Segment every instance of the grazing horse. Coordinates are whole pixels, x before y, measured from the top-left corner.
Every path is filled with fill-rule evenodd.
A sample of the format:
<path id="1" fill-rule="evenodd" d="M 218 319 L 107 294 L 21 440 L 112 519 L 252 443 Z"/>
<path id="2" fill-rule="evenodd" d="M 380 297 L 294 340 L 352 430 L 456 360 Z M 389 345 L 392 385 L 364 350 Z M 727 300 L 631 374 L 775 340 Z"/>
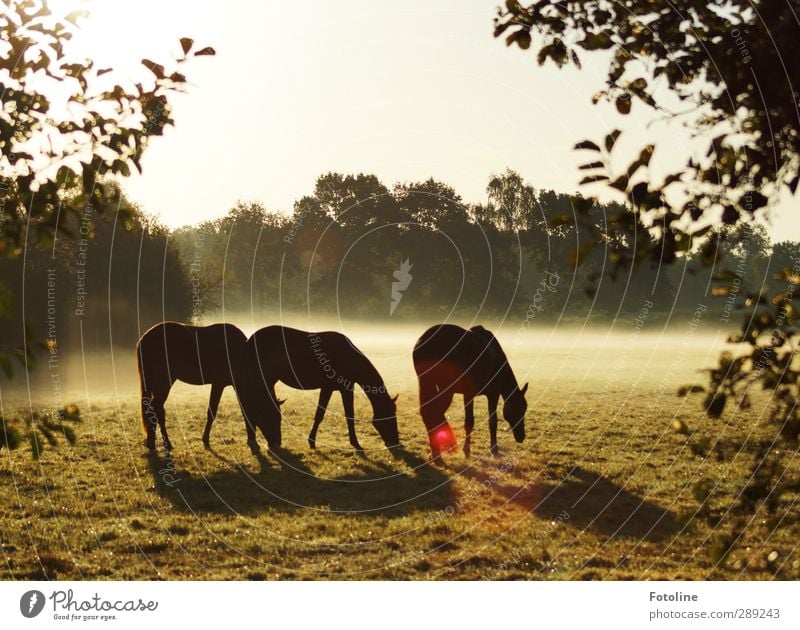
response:
<path id="1" fill-rule="evenodd" d="M 488 401 L 491 453 L 498 456 L 497 437 L 497 405 L 500 397 L 504 398 L 503 417 L 510 423 L 516 442 L 523 442 L 525 435 L 524 422 L 527 405 L 525 398 L 527 383 L 521 388 L 496 337 L 480 325 L 467 330 L 455 325 L 443 324 L 432 327 L 424 332 L 413 348 L 413 361 L 419 384 L 420 411 L 428 433 L 432 459 L 439 459 L 442 449 L 449 450 L 455 447 L 455 437 L 444 415 L 455 393 L 463 394 L 465 411 L 465 437 L 463 452 L 469 457 L 471 449 L 471 436 L 474 424 L 474 398 L 485 394 Z"/>
<path id="2" fill-rule="evenodd" d="M 248 340 L 243 367 L 248 373 L 247 399 L 243 407 L 247 416 L 253 408 L 257 409 L 265 388 L 274 392 L 274 385 L 278 380 L 291 387 L 304 390 L 320 389 L 318 405 L 308 441 L 311 448 L 316 448 L 316 436 L 333 392 L 338 391 L 341 396 L 346 417 L 350 444 L 357 450 L 363 450 L 356 437 L 354 413 L 354 387 L 360 385 L 373 407 L 373 425 L 387 446 L 391 448 L 399 445 L 395 398 L 390 397 L 380 374 L 363 353 L 357 349 L 345 335 L 335 332 L 308 332 L 281 326 L 268 326 L 257 331 Z M 266 413 L 268 423 L 273 424 L 275 416 L 268 404 L 265 411 L 255 411 L 263 418 Z M 280 445 L 280 416 L 278 416 L 277 445 Z"/>
<path id="3" fill-rule="evenodd" d="M 141 393 L 141 416 L 146 437 L 145 446 L 151 450 L 155 450 L 155 428 L 158 423 L 167 450 L 172 448 L 165 426 L 165 414 L 164 405 L 172 386 L 176 380 L 195 385 L 212 384 L 203 441 L 208 448 L 211 428 L 224 388 L 234 384 L 234 377 L 246 343 L 246 337 L 238 328 L 230 324 L 217 324 L 201 327 L 172 322 L 162 322 L 148 329 L 139 340 L 136 347 Z"/>

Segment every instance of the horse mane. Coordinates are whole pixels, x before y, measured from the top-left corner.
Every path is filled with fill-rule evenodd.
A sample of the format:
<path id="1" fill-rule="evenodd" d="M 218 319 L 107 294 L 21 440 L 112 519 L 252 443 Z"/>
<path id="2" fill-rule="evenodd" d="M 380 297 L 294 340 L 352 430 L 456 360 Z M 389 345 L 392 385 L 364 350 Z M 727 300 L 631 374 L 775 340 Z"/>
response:
<path id="1" fill-rule="evenodd" d="M 489 349 L 495 355 L 496 365 L 499 373 L 506 373 L 513 383 L 516 384 L 516 379 L 507 357 L 499 341 L 493 333 L 482 326 L 478 325 L 469 330 L 478 335 L 486 343 L 485 348 Z"/>
<path id="2" fill-rule="evenodd" d="M 480 325 L 478 325 L 471 328 L 470 331 L 478 335 L 487 342 L 487 347 L 491 347 L 493 351 L 497 353 L 500 359 L 507 362 L 506 356 L 499 342 L 493 333 Z"/>

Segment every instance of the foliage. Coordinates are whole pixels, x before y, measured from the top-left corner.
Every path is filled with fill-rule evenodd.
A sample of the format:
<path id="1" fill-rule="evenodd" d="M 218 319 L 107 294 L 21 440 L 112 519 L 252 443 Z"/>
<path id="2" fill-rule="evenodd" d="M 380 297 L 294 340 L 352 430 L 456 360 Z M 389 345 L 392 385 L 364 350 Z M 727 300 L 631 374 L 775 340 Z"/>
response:
<path id="1" fill-rule="evenodd" d="M 620 131 L 611 131 L 599 144 L 588 139 L 575 147 L 595 154 L 582 168 L 588 171 L 583 183 L 603 182 L 624 194 L 634 211 L 620 216 L 616 228 L 628 237 L 624 246 L 610 252 L 610 262 L 623 268 L 644 257 L 668 263 L 689 249 L 693 240 L 705 235 L 710 223 L 734 224 L 754 216 L 785 188 L 794 193 L 800 171 L 800 125 L 796 113 L 794 86 L 800 74 L 800 59 L 794 52 L 797 36 L 796 20 L 790 3 L 759 3 L 757 8 L 748 0 L 725 2 L 688 1 L 678 8 L 665 0 L 623 1 L 594 0 L 587 2 L 540 0 L 528 5 L 509 0 L 495 19 L 495 36 L 505 35 L 506 44 L 536 49 L 539 65 L 551 61 L 560 67 L 570 64 L 580 67 L 581 54 L 602 51 L 609 60 L 605 87 L 592 100 L 611 100 L 623 116 L 637 104 L 660 111 L 668 117 L 684 116 L 697 134 L 710 138 L 705 158 L 689 157 L 684 168 L 655 183 L 648 169 L 655 147 L 646 145 L 628 167 L 617 173 L 610 172 L 608 163 Z M 644 246 L 632 237 L 648 228 L 655 228 L 655 239 Z M 669 101 L 677 98 L 682 111 L 672 112 Z M 665 82 L 669 90 L 659 89 Z"/>
<path id="2" fill-rule="evenodd" d="M 764 419 L 773 428 L 767 437 L 751 441 L 747 446 L 754 452 L 749 474 L 744 480 L 737 501 L 728 508 L 726 516 L 731 525 L 731 541 L 738 540 L 752 515 L 763 510 L 769 518 L 777 518 L 782 496 L 800 486 L 800 478 L 789 472 L 788 462 L 797 454 L 800 435 L 800 381 L 800 365 L 795 341 L 797 313 L 792 303 L 793 295 L 800 280 L 799 269 L 787 268 L 775 274 L 774 279 L 784 284 L 785 288 L 770 298 L 764 293 L 747 295 L 741 306 L 746 312 L 741 332 L 730 336 L 729 343 L 744 345 L 745 351 L 736 355 L 728 351 L 722 353 L 717 367 L 706 370 L 709 375 L 709 388 L 681 388 L 679 395 L 700 391 L 705 394 L 703 404 L 708 416 L 719 421 L 727 407 L 750 408 L 752 395 L 758 387 L 771 393 Z M 690 432 L 689 441 L 691 450 L 698 456 L 708 457 L 711 451 L 709 439 L 694 439 Z M 733 457 L 746 447 L 742 443 L 727 447 L 726 457 Z M 725 452 L 724 446 L 717 444 L 717 452 Z M 727 555 L 721 554 L 720 563 Z"/>
<path id="3" fill-rule="evenodd" d="M 41 413 L 37 411 L 32 411 L 21 418 L 6 419 L 0 416 L 0 450 L 5 446 L 10 450 L 14 450 L 25 444 L 29 446 L 31 454 L 34 459 L 39 459 L 46 446 L 58 447 L 60 435 L 72 446 L 76 443 L 77 437 L 72 425 L 81 422 L 81 416 L 80 411 L 76 405 L 70 404 L 54 413 Z"/>
<path id="4" fill-rule="evenodd" d="M 173 124 L 169 96 L 186 89 L 188 81 L 181 70 L 191 57 L 215 54 L 212 48 L 195 49 L 192 39 L 180 39 L 182 53 L 170 68 L 148 59 L 141 60 L 148 76 L 135 84 L 110 68 L 96 68 L 93 60 L 74 57 L 68 43 L 79 31 L 78 23 L 87 13 L 52 14 L 46 2 L 34 0 L 9 0 L 0 12 L 0 93 L 3 105 L 0 109 L 0 257 L 18 257 L 26 247 L 53 243 L 55 235 L 75 236 L 81 218 L 90 224 L 93 216 L 116 209 L 119 201 L 119 189 L 102 181 L 107 176 L 128 176 L 134 168 L 141 171 L 141 158 L 151 138 L 162 135 L 167 126 Z M 5 284 L 0 284 L 0 316 L 8 317 L 13 311 L 13 294 Z"/>
<path id="5" fill-rule="evenodd" d="M 800 124 L 796 110 L 796 85 L 800 79 L 800 60 L 795 52 L 798 32 L 795 11 L 790 3 L 753 3 L 747 0 L 681 2 L 680 7 L 664 0 L 567 2 L 542 0 L 526 5 L 509 0 L 495 19 L 495 37 L 504 35 L 508 45 L 537 49 L 537 62 L 580 66 L 583 52 L 603 51 L 609 61 L 605 86 L 592 101 L 610 100 L 622 116 L 637 105 L 660 111 L 668 118 L 684 117 L 697 136 L 709 138 L 704 157 L 688 156 L 684 168 L 655 181 L 649 166 L 657 147 L 647 144 L 625 170 L 613 173 L 609 163 L 621 132 L 613 130 L 599 143 L 586 139 L 574 147 L 592 156 L 579 168 L 586 173 L 581 184 L 602 183 L 623 194 L 630 207 L 610 219 L 610 230 L 623 236 L 607 246 L 612 275 L 645 259 L 665 265 L 699 250 L 699 262 L 711 266 L 736 247 L 724 243 L 730 231 L 713 226 L 739 226 L 759 215 L 784 189 L 794 195 L 800 180 Z M 709 371 L 709 388 L 705 391 L 704 408 L 711 419 L 719 419 L 733 400 L 743 409 L 750 404 L 750 391 L 758 384 L 773 394 L 770 418 L 775 437 L 757 443 L 749 476 L 743 483 L 739 500 L 729 508 L 730 534 L 721 534 L 708 548 L 714 563 L 724 564 L 750 517 L 761 508 L 774 515 L 783 492 L 798 481 L 785 478 L 784 456 L 797 450 L 800 431 L 798 376 L 793 299 L 800 269 L 796 259 L 772 275 L 775 282 L 783 285 L 772 295 L 765 285 L 749 296 L 742 290 L 745 270 L 718 269 L 714 294 L 728 298 L 746 311 L 741 333 L 729 340 L 747 347 L 741 354 L 723 353 L 717 367 Z M 681 423 L 674 429 L 688 438 L 691 453 L 708 457 L 710 443 Z M 707 508 L 712 485 L 704 479 L 694 486 L 701 514 L 714 519 Z M 677 100 L 682 111 L 672 111 L 669 100 Z M 682 388 L 682 396 L 696 388 Z"/>

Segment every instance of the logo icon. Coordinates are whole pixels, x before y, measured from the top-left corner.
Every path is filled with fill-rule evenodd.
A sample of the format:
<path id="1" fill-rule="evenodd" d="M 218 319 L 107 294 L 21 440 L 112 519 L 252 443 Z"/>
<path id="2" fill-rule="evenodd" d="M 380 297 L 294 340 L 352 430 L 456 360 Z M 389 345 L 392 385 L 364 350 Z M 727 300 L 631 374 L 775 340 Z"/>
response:
<path id="1" fill-rule="evenodd" d="M 409 287 L 412 279 L 410 272 L 413 266 L 408 259 L 401 262 L 400 268 L 392 274 L 396 281 L 392 283 L 391 301 L 390 308 L 390 317 L 394 313 L 402 297 L 403 292 Z"/>
<path id="2" fill-rule="evenodd" d="M 34 618 L 42 612 L 45 604 L 45 596 L 41 591 L 35 590 L 30 590 L 22 595 L 20 602 L 20 610 L 23 616 L 27 618 Z"/>

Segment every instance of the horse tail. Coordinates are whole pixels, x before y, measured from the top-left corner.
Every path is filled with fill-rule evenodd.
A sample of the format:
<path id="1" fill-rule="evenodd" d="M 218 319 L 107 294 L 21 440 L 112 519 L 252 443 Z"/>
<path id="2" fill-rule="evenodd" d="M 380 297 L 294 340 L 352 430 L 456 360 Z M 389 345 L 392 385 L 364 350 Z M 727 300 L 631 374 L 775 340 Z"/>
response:
<path id="1" fill-rule="evenodd" d="M 147 418 L 148 408 L 152 402 L 153 394 L 149 387 L 148 389 L 144 373 L 142 344 L 141 339 L 136 348 L 137 358 L 137 367 L 140 386 L 140 415 L 143 428 L 145 435 L 148 435 L 148 420 Z"/>

